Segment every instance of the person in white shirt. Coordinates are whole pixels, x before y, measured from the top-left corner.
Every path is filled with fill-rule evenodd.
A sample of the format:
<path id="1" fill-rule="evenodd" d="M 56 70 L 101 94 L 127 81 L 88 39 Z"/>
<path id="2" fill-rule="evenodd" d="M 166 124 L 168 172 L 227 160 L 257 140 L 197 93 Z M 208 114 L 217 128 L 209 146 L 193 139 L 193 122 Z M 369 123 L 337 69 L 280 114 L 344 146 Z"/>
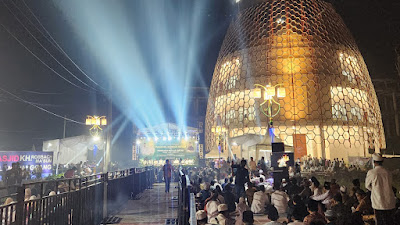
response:
<path id="1" fill-rule="evenodd" d="M 313 175 L 310 180 L 311 184 L 310 188 L 312 192 L 312 196 L 317 196 L 323 194 L 322 188 L 320 187 L 320 183 Z"/>
<path id="2" fill-rule="evenodd" d="M 375 215 L 376 225 L 385 225 L 394 224 L 393 217 L 395 206 L 395 199 L 394 194 L 392 190 L 392 177 L 391 173 L 382 166 L 383 162 L 383 158 L 379 153 L 374 153 L 372 157 L 374 168 L 368 171 L 365 182 L 365 187 L 371 191 L 371 195 L 372 207 L 374 209 Z"/>
<path id="3" fill-rule="evenodd" d="M 281 188 L 279 183 L 275 183 L 277 184 L 274 184 L 276 192 L 275 190 L 275 192 L 271 194 L 271 203 L 277 210 L 279 214 L 279 217 L 284 218 L 288 217 L 287 216 L 287 212 L 289 197 L 283 190 L 283 188 L 282 186 Z"/>
<path id="4" fill-rule="evenodd" d="M 234 221 L 230 218 L 228 210 L 228 206 L 225 204 L 220 204 L 218 207 L 218 211 L 219 213 L 216 219 L 218 223 L 218 224 L 223 225 L 234 225 Z"/>
<path id="5" fill-rule="evenodd" d="M 259 176 L 261 181 L 261 177 L 264 181 L 266 180 L 266 177 L 264 176 L 264 174 L 263 175 L 264 171 L 263 170 L 259 170 Z M 262 182 L 260 181 L 260 182 Z"/>
<path id="6" fill-rule="evenodd" d="M 333 195 L 330 189 L 330 182 L 325 182 L 324 185 L 324 189 L 323 191 L 324 193 L 320 195 L 314 196 L 316 195 L 311 196 L 310 198 L 317 201 L 322 201 L 322 205 L 323 204 L 327 207 L 325 208 L 330 208 L 331 200 L 333 196 Z"/>
<path id="7" fill-rule="evenodd" d="M 265 187 L 262 185 L 258 187 L 258 190 L 260 191 L 255 192 L 253 196 L 253 202 L 252 200 L 251 210 L 254 214 L 263 213 L 264 213 L 265 209 L 265 205 L 270 202 L 269 201 L 267 194 L 265 192 Z"/>
<path id="8" fill-rule="evenodd" d="M 218 201 L 218 194 L 216 193 L 214 193 L 210 200 L 207 203 L 205 208 L 207 212 L 208 223 L 213 224 L 218 224 L 217 220 L 216 219 L 219 213 L 218 212 L 218 207 L 220 204 Z"/>
<path id="9" fill-rule="evenodd" d="M 246 211 L 250 211 L 250 209 L 247 205 L 245 201 L 244 197 L 240 197 L 239 199 L 239 203 L 236 205 L 236 209 L 235 213 L 236 215 L 235 222 L 236 220 L 235 225 L 243 225 L 243 213 Z"/>

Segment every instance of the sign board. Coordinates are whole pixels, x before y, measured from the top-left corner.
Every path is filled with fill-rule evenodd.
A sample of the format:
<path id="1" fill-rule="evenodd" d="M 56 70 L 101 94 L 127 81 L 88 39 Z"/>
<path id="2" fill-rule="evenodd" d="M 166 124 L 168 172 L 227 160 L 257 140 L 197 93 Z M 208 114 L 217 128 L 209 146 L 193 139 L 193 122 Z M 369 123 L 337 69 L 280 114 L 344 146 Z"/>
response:
<path id="1" fill-rule="evenodd" d="M 5 152 L 0 152 L 0 165 L 1 169 L 5 164 L 10 170 L 13 163 L 19 162 L 20 166 L 31 171 L 33 171 L 37 166 L 42 165 L 42 177 L 46 177 L 52 174 L 53 152 L 28 151 L 9 151 Z"/>
<path id="2" fill-rule="evenodd" d="M 199 155 L 200 159 L 203 159 L 204 157 L 204 151 L 203 153 L 204 149 L 204 145 L 203 144 L 199 144 Z"/>
<path id="3" fill-rule="evenodd" d="M 140 140 L 140 144 L 136 146 L 139 156 L 140 160 L 162 160 L 162 163 L 166 159 L 174 160 L 178 160 L 183 159 L 186 163 L 188 159 L 189 161 L 194 163 L 198 157 L 198 142 L 196 138 L 188 138 L 187 140 L 183 139 L 179 140 L 175 138 L 169 140 L 158 140 L 156 141 L 152 139 L 150 140 L 144 139 Z"/>
<path id="4" fill-rule="evenodd" d="M 137 146 L 133 145 L 132 150 L 132 160 L 137 160 L 137 156 L 136 147 Z"/>
<path id="5" fill-rule="evenodd" d="M 297 158 L 302 158 L 303 156 L 307 156 L 307 152 L 306 135 L 304 134 L 293 134 L 294 146 L 294 156 L 297 160 Z"/>

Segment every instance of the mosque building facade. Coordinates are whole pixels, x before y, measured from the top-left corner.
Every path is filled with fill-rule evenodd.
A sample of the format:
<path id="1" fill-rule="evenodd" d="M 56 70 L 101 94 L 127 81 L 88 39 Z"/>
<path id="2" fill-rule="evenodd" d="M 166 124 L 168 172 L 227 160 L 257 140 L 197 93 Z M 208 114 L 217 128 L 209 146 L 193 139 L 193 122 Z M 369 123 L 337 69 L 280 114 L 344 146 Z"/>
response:
<path id="1" fill-rule="evenodd" d="M 386 146 L 380 110 L 375 91 L 366 65 L 353 37 L 341 18 L 330 3 L 322 0 L 250 0 L 240 5 L 241 9 L 238 16 L 231 22 L 222 45 L 215 68 L 209 94 L 205 127 L 205 149 L 208 157 L 239 157 L 262 156 L 267 154 L 271 149 L 264 136 L 270 136 L 268 141 L 273 142 L 278 140 L 284 143 L 286 149 L 295 153 L 296 159 L 304 156 L 321 157 L 329 159 L 337 158 L 366 157 L 373 149 L 377 153 Z"/>

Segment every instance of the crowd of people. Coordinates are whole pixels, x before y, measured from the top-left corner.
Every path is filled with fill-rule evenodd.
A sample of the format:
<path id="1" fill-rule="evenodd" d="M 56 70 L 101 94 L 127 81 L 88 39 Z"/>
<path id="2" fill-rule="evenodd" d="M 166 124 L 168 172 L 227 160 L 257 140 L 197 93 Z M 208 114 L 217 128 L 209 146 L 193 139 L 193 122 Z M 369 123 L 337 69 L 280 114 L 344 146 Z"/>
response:
<path id="1" fill-rule="evenodd" d="M 350 163 L 345 163 L 344 159 L 334 158 L 336 159 L 330 160 L 326 159 L 322 157 L 319 158 L 315 157 L 305 156 L 300 160 L 299 158 L 296 163 L 301 166 L 301 170 L 305 172 L 329 172 L 346 171 L 350 172 L 355 171 L 366 171 L 369 166 L 368 162 L 358 161 Z"/>
<path id="2" fill-rule="evenodd" d="M 56 175 L 62 176 L 66 178 L 71 178 L 74 176 L 78 176 L 80 177 L 92 175 L 102 171 L 104 165 L 98 165 L 94 162 L 88 161 L 83 162 L 75 163 L 77 164 L 71 163 L 66 165 L 62 164 L 54 165 L 51 172 L 46 174 L 43 173 L 43 169 L 41 165 L 38 165 L 33 167 L 25 166 L 21 166 L 19 162 L 13 163 L 10 169 L 6 164 L 3 164 L 1 174 L 2 180 L 4 186 L 16 186 L 21 185 L 22 181 L 37 180 L 51 178 Z M 110 165 L 110 171 L 114 171 L 118 170 L 119 166 L 117 162 L 111 162 Z"/>
<path id="3" fill-rule="evenodd" d="M 42 178 L 42 170 L 43 170 L 41 165 L 39 165 L 32 170 L 32 171 L 25 167 L 21 167 L 19 163 L 19 162 L 16 163 L 12 163 L 11 169 L 10 167 L 9 169 L 5 163 L 2 167 L 2 170 L 1 175 L 4 186 L 19 185 L 21 184 L 23 180 L 26 180 L 38 177 Z"/>
<path id="4" fill-rule="evenodd" d="M 217 170 L 210 165 L 202 168 L 185 168 L 185 173 L 189 175 L 191 182 L 191 192 L 195 193 L 197 210 L 196 214 L 197 224 L 234 224 L 238 225 L 245 224 L 253 224 L 258 217 L 266 215 L 269 221 L 266 225 L 279 225 L 283 224 L 296 225 L 315 225 L 332 224 L 337 225 L 386 224 L 391 225 L 400 224 L 399 200 L 396 196 L 398 191 L 392 185 L 391 175 L 382 165 L 383 158 L 377 153 L 373 157 L 373 168 L 367 174 L 365 181 L 365 187 L 362 187 L 359 179 L 353 179 L 350 185 L 339 184 L 334 178 L 323 182 L 314 177 L 306 177 L 297 171 L 289 177 L 278 181 L 273 179 L 268 167 L 264 160 L 256 163 L 251 158 L 249 163 L 243 159 L 239 163 L 224 161 Z M 341 161 L 336 159 L 332 162 L 340 168 Z M 310 162 L 299 162 L 304 165 Z"/>
<path id="5" fill-rule="evenodd" d="M 16 195 L 17 187 L 23 183 L 25 185 L 24 196 L 24 201 L 29 202 L 43 197 L 52 196 L 71 191 L 79 190 L 81 183 L 76 179 L 67 179 L 70 178 L 76 178 L 83 177 L 94 174 L 96 170 L 95 166 L 88 162 L 81 162 L 76 164 L 70 164 L 66 166 L 60 165 L 58 172 L 59 176 L 57 177 L 41 177 L 41 169 L 42 169 L 40 165 L 30 172 L 32 177 L 27 178 L 28 169 L 18 164 L 20 163 L 13 163 L 11 168 L 3 167 L 2 178 L 7 191 L 7 193 L 3 193 L 6 197 L 1 197 L 3 204 L 6 208 L 3 208 L 1 216 L 3 224 L 13 224 L 10 222 L 16 219 L 16 209 L 15 205 L 16 201 Z M 31 215 L 36 203 L 27 204 L 27 210 L 30 214 L 25 215 L 27 222 Z M 29 180 L 36 181 L 39 179 L 50 180 L 50 182 L 29 182 Z M 118 163 L 111 163 L 110 168 L 117 170 Z M 87 186 L 93 180 L 85 180 Z M 53 168 L 53 173 L 55 173 L 56 167 Z"/>

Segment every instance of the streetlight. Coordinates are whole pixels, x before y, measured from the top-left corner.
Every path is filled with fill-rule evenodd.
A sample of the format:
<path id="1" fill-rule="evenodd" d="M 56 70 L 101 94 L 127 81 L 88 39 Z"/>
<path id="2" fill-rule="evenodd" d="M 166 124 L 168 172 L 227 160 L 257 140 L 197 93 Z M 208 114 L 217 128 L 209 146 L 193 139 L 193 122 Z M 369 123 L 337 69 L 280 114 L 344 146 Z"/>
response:
<path id="1" fill-rule="evenodd" d="M 92 116 L 88 115 L 86 119 L 85 125 L 92 126 L 89 130 L 92 137 L 93 137 L 93 141 L 97 142 L 98 141 L 100 140 L 100 136 L 99 132 L 103 130 L 101 127 L 107 125 L 107 121 L 106 116 L 95 116 L 97 115 Z M 109 147 L 110 141 L 108 137 L 107 138 L 107 145 L 105 151 L 104 149 L 103 166 L 103 172 L 107 172 L 108 164 L 109 159 L 110 161 L 109 152 Z"/>
<path id="2" fill-rule="evenodd" d="M 281 106 L 279 102 L 279 98 L 283 98 L 286 97 L 286 90 L 283 86 L 283 84 L 277 84 L 273 86 L 270 84 L 266 86 L 264 86 L 260 84 L 255 84 L 256 88 L 252 91 L 252 94 L 255 99 L 259 99 L 263 96 L 264 101 L 260 104 L 260 108 L 264 115 L 268 117 L 269 119 L 269 126 L 273 127 L 273 117 L 275 117 L 280 111 Z M 278 107 L 275 111 L 273 108 L 275 104 Z M 264 95 L 262 95 L 262 92 L 264 92 Z"/>
<path id="3" fill-rule="evenodd" d="M 89 131 L 92 136 L 98 136 L 100 131 L 102 130 L 101 126 L 106 126 L 107 124 L 107 120 L 105 116 L 92 116 L 88 115 L 86 119 L 86 125 L 92 126 Z"/>

